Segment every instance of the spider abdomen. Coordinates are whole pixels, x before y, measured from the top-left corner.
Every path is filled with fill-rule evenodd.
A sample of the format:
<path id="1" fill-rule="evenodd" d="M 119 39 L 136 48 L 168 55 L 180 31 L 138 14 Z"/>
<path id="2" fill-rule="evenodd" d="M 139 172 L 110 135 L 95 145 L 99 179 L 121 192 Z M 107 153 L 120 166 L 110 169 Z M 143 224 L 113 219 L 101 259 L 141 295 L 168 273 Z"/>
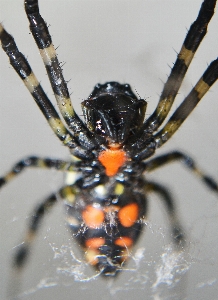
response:
<path id="1" fill-rule="evenodd" d="M 142 231 L 146 210 L 146 201 L 144 195 L 141 193 L 136 191 L 132 191 L 128 188 L 123 188 L 121 195 L 110 194 L 106 195 L 102 199 L 91 196 L 95 193 L 94 189 L 77 195 L 76 206 L 68 206 L 68 222 L 72 230 L 75 237 L 84 250 L 86 260 L 104 275 L 115 275 L 129 256 L 132 248 L 138 239 L 140 234 Z"/>

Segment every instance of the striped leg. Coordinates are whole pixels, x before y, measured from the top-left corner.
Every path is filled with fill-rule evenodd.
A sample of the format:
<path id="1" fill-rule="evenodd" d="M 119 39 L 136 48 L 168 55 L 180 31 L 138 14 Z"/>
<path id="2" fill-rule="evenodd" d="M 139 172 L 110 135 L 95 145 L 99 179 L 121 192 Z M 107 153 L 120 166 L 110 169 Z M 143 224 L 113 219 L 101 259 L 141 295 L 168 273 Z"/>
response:
<path id="1" fill-rule="evenodd" d="M 172 198 L 170 194 L 167 190 L 166 188 L 161 185 L 154 182 L 147 182 L 145 188 L 145 192 L 147 193 L 154 192 L 158 194 L 164 202 L 166 206 L 171 226 L 173 240 L 176 244 L 180 246 L 184 246 L 185 241 L 184 238 L 184 234 L 177 217 L 173 199 Z"/>
<path id="2" fill-rule="evenodd" d="M 0 39 L 2 47 L 8 56 L 11 64 L 24 83 L 47 120 L 50 126 L 56 135 L 62 142 L 65 145 L 70 148 L 74 155 L 82 158 L 91 156 L 90 151 L 86 151 L 80 147 L 76 139 L 69 132 L 64 125 L 55 109 L 42 88 L 34 74 L 28 62 L 22 53 L 19 51 L 13 38 L 3 27 L 0 23 Z"/>
<path id="3" fill-rule="evenodd" d="M 65 186 L 59 190 L 57 194 L 53 194 L 45 200 L 35 209 L 33 213 L 23 242 L 18 248 L 15 254 L 13 261 L 13 267 L 10 280 L 10 283 L 8 291 L 8 299 L 20 299 L 19 294 L 21 286 L 21 280 L 20 276 L 22 272 L 29 255 L 31 246 L 36 237 L 38 230 L 45 213 L 49 212 L 53 206 L 59 199 L 66 200 L 72 205 L 74 205 L 74 200 L 75 196 L 78 191 L 75 186 Z"/>
<path id="4" fill-rule="evenodd" d="M 30 29 L 32 33 L 38 47 L 49 77 L 52 88 L 54 93 L 61 113 L 66 123 L 73 132 L 79 142 L 79 144 L 84 146 L 89 149 L 94 147 L 91 141 L 88 137 L 89 134 L 87 129 L 74 110 L 71 102 L 66 82 L 63 76 L 61 67 L 57 57 L 55 49 L 52 43 L 51 37 L 49 33 L 48 28 L 44 20 L 41 16 L 39 12 L 38 0 L 25 0 L 25 7 L 26 13 L 30 23 Z"/>
<path id="5" fill-rule="evenodd" d="M 57 170 L 66 171 L 71 171 L 69 172 L 77 171 L 78 169 L 75 162 L 67 162 L 62 160 L 46 158 L 41 158 L 33 156 L 24 159 L 15 164 L 11 171 L 8 172 L 5 176 L 0 178 L 0 188 L 5 184 L 16 176 L 20 174 L 23 170 L 29 167 L 48 168 L 50 169 L 53 168 Z"/>
<path id="6" fill-rule="evenodd" d="M 43 217 L 44 217 L 45 213 L 49 212 L 50 210 L 53 206 L 59 199 L 63 200 L 67 200 L 71 205 L 71 207 L 74 203 L 74 200 L 75 196 L 78 192 L 78 189 L 74 186 L 65 186 L 58 191 L 58 193 L 54 194 L 51 195 L 36 208 L 33 213 L 29 223 L 28 230 L 25 236 L 24 241 L 20 247 L 15 255 L 13 264 L 15 268 L 20 269 L 24 266 L 25 263 L 29 253 L 30 247 L 35 238 L 41 222 Z"/>
<path id="7" fill-rule="evenodd" d="M 159 156 L 145 163 L 145 171 L 149 172 L 155 170 L 155 169 L 163 166 L 164 165 L 178 160 L 183 162 L 186 167 L 187 167 L 203 181 L 207 186 L 209 188 L 217 193 L 218 193 L 218 185 L 214 180 L 214 179 L 209 176 L 204 174 L 196 165 L 194 161 L 188 156 L 178 151 L 174 151 L 174 152 Z"/>
<path id="8" fill-rule="evenodd" d="M 32 95 L 37 104 L 46 118 L 50 126 L 61 141 L 66 145 L 71 148 L 77 147 L 72 137 L 63 124 L 58 115 L 55 109 L 49 100 L 46 95 L 34 74 L 31 68 L 23 54 L 19 51 L 16 45 L 12 36 L 5 30 L 0 23 L 0 38 L 3 50 L 5 51 L 9 58 L 11 64 L 20 77 L 24 82 L 26 86 Z"/>
<path id="9" fill-rule="evenodd" d="M 177 109 L 169 120 L 163 128 L 163 129 L 158 132 L 155 136 L 156 143 L 157 147 L 161 147 L 176 131 L 192 111 L 202 98 L 204 95 L 218 78 L 218 59 L 215 59 L 209 66 L 201 78 L 196 85 L 182 103 Z"/>
<path id="10" fill-rule="evenodd" d="M 169 112 L 183 80 L 187 70 L 191 62 L 196 51 L 204 37 L 207 31 L 207 27 L 214 13 L 214 9 L 216 4 L 216 0 L 205 0 L 202 5 L 198 16 L 195 22 L 191 26 L 184 41 L 183 45 L 179 53 L 176 61 L 173 67 L 166 83 L 165 84 L 157 107 L 153 114 L 147 119 L 143 126 L 145 132 L 155 132 L 165 119 Z"/>

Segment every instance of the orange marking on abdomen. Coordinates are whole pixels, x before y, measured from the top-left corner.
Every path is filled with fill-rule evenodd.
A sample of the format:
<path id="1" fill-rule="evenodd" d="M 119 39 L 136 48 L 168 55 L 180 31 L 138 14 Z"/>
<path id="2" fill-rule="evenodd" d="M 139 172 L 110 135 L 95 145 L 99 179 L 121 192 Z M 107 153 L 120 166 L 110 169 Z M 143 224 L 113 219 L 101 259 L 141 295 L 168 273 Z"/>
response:
<path id="1" fill-rule="evenodd" d="M 117 173 L 119 168 L 126 162 L 127 158 L 126 152 L 122 150 L 118 149 L 109 149 L 102 151 L 99 155 L 98 159 L 105 168 L 106 170 L 106 175 L 109 176 L 113 176 Z"/>
<path id="2" fill-rule="evenodd" d="M 100 237 L 95 237 L 97 238 L 89 238 L 89 239 L 85 241 L 85 244 L 87 248 L 97 249 L 105 244 L 105 239 Z"/>
<path id="3" fill-rule="evenodd" d="M 132 238 L 126 237 L 121 237 L 117 239 L 116 239 L 114 243 L 116 245 L 122 247 L 126 247 L 124 248 L 128 247 L 131 247 L 133 243 L 133 242 Z"/>
<path id="4" fill-rule="evenodd" d="M 122 207 L 118 213 L 118 217 L 121 224 L 125 227 L 130 227 L 138 220 L 139 208 L 137 204 L 136 203 L 132 203 L 130 204 L 125 205 L 127 206 Z"/>
<path id="5" fill-rule="evenodd" d="M 86 225 L 91 228 L 99 228 L 103 222 L 105 217 L 105 216 L 104 212 L 100 209 L 96 208 L 91 205 L 88 205 L 82 213 L 82 217 Z"/>

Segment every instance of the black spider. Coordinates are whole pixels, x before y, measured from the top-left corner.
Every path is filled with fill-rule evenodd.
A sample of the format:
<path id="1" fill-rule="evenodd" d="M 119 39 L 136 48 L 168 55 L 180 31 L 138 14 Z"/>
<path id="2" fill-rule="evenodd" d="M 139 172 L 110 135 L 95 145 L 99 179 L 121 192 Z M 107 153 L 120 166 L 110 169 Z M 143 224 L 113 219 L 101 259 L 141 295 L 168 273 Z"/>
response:
<path id="1" fill-rule="evenodd" d="M 27 167 L 34 167 L 53 168 L 63 171 L 79 173 L 79 178 L 73 184 L 67 184 L 56 193 L 51 195 L 40 204 L 34 211 L 24 242 L 15 257 L 14 264 L 17 269 L 21 268 L 26 260 L 30 245 L 38 229 L 41 219 L 59 198 L 67 201 L 68 222 L 73 234 L 85 251 L 85 256 L 89 263 L 94 266 L 104 275 L 115 275 L 129 256 L 130 249 L 135 243 L 141 233 L 147 210 L 147 193 L 156 192 L 161 196 L 166 205 L 171 224 L 174 241 L 178 244 L 182 244 L 184 237 L 175 213 L 174 205 L 170 195 L 164 187 L 144 178 L 144 172 L 149 172 L 174 160 L 180 160 L 206 183 L 209 188 L 218 193 L 217 183 L 211 178 L 200 171 L 191 158 L 180 152 L 176 151 L 149 160 L 156 150 L 164 144 L 176 131 L 216 80 L 218 76 L 218 59 L 214 60 L 209 66 L 199 81 L 161 130 L 157 131 L 166 118 L 170 110 L 188 68 L 197 49 L 206 33 L 208 23 L 213 16 L 216 0 L 205 0 L 202 5 L 196 21 L 191 25 L 180 52 L 164 87 L 158 104 L 154 112 L 148 119 L 144 120 L 147 104 L 145 100 L 137 98 L 128 84 L 120 84 L 116 82 L 108 82 L 102 85 L 97 84 L 88 99 L 82 102 L 85 121 L 84 124 L 74 110 L 69 95 L 66 82 L 63 77 L 61 68 L 56 55 L 47 26 L 40 14 L 37 0 L 25 0 L 25 8 L 30 24 L 30 29 L 38 47 L 44 63 L 61 113 L 66 123 L 66 127 L 40 85 L 23 54 L 18 51 L 13 37 L 0 25 L 0 37 L 3 49 L 9 57 L 11 64 L 22 79 L 56 135 L 60 140 L 78 160 L 65 161 L 49 158 L 29 157 L 22 160 L 14 166 L 12 170 L 0 179 L 0 185 L 3 185 Z"/>

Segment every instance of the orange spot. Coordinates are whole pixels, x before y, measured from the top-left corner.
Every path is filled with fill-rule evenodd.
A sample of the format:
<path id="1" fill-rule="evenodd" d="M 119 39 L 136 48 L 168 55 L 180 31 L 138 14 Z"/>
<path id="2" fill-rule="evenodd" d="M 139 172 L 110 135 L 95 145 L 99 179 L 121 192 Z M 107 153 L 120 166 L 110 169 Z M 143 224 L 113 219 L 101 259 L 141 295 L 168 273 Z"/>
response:
<path id="1" fill-rule="evenodd" d="M 117 239 L 116 239 L 114 243 L 116 245 L 122 247 L 126 247 L 124 248 L 132 246 L 133 242 L 133 240 L 131 238 L 127 237 L 121 237 Z"/>
<path id="2" fill-rule="evenodd" d="M 100 209 L 96 208 L 91 205 L 88 205 L 82 213 L 82 217 L 86 225 L 91 228 L 99 228 L 102 223 L 103 223 L 104 219 L 104 212 Z"/>
<path id="3" fill-rule="evenodd" d="M 105 168 L 106 170 L 106 175 L 109 176 L 113 176 L 117 173 L 119 168 L 126 162 L 127 158 L 125 151 L 118 149 L 119 150 L 113 149 L 108 149 L 103 151 L 99 154 L 99 155 L 98 159 Z"/>
<path id="4" fill-rule="evenodd" d="M 136 203 L 132 203 L 130 204 L 129 204 L 120 209 L 120 211 L 118 213 L 118 217 L 120 221 L 121 224 L 125 227 L 130 227 L 136 222 L 138 218 L 139 208 L 137 204 Z"/>
<path id="5" fill-rule="evenodd" d="M 85 243 L 85 244 L 87 248 L 97 249 L 103 245 L 105 244 L 105 239 L 100 237 L 95 237 L 97 238 L 89 238 Z"/>

